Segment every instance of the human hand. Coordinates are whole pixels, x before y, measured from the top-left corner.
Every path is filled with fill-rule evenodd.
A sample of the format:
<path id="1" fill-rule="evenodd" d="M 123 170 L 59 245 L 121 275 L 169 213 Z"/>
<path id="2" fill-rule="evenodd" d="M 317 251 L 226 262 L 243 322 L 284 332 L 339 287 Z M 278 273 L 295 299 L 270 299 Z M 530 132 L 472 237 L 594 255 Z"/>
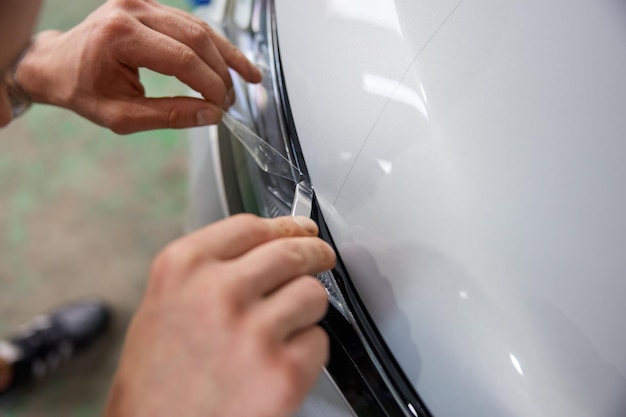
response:
<path id="1" fill-rule="evenodd" d="M 239 416 L 274 417 L 288 416 L 295 412 L 315 382 L 328 356 L 328 336 L 316 323 L 324 316 L 328 306 L 325 290 L 317 280 L 307 275 L 333 268 L 336 256 L 329 246 L 317 237 L 317 226 L 310 219 L 285 217 L 270 220 L 248 215 L 239 215 L 211 225 L 168 246 L 155 260 L 145 297 L 129 329 L 125 347 L 111 392 L 105 417 L 184 416 L 188 417 Z"/>
<path id="2" fill-rule="evenodd" d="M 158 128 L 182 128 L 218 123 L 223 111 L 235 101 L 228 67 L 234 68 L 248 82 L 260 82 L 261 74 L 236 47 L 214 31 L 203 21 L 181 10 L 165 6 L 153 0 L 109 0 L 80 24 L 68 32 L 47 31 L 40 34 L 18 67 L 15 78 L 21 87 L 34 101 L 68 108 L 85 117 L 120 134 Z M 165 74 L 174 76 L 202 95 L 204 99 L 186 97 L 146 98 L 144 88 L 140 82 L 138 69 L 143 67 Z"/>

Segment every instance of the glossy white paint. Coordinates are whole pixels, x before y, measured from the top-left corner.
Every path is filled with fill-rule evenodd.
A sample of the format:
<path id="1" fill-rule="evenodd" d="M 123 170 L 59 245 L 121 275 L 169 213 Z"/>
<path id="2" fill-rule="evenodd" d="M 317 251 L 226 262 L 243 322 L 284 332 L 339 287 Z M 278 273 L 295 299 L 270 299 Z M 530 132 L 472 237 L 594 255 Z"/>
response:
<path id="1" fill-rule="evenodd" d="M 416 54 L 454 7 L 458 0 L 434 0 L 417 4 L 410 1 L 399 3 L 389 0 L 328 0 L 310 1 L 276 0 L 282 64 L 285 70 L 292 110 L 298 115 L 298 131 L 308 136 L 302 141 L 307 155 L 307 164 L 327 168 L 332 175 L 315 174 L 314 180 L 318 185 L 318 199 L 331 202 L 338 192 L 363 143 L 397 84 L 409 67 Z M 425 17 L 423 25 L 411 25 L 410 42 L 406 42 L 400 12 L 405 15 L 406 9 L 411 13 L 419 13 Z M 318 142 L 324 144 L 324 152 L 315 152 Z"/>
<path id="2" fill-rule="evenodd" d="M 405 372 L 436 417 L 465 415 L 548 416 L 626 416 L 626 254 L 626 53 L 626 5 L 617 1 L 467 0 L 459 4 L 437 1 L 379 1 L 385 5 L 376 15 L 363 11 L 337 12 L 344 4 L 356 8 L 373 2 L 278 0 L 279 39 L 292 109 L 307 164 L 339 249 L 373 318 Z M 390 20 L 392 2 L 397 26 L 375 21 L 374 15 Z"/>
<path id="3" fill-rule="evenodd" d="M 298 412 L 294 417 L 356 417 L 354 413 L 351 409 L 343 395 L 332 379 L 324 369 L 315 386 Z"/>

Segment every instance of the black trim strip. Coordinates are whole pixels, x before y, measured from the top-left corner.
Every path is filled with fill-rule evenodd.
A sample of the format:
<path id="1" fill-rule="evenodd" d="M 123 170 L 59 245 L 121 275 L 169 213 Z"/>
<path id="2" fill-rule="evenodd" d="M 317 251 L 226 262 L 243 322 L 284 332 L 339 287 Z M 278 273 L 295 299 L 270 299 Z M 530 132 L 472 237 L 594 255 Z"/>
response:
<path id="1" fill-rule="evenodd" d="M 334 346 L 331 350 L 331 359 L 327 367 L 329 372 L 359 416 L 396 416 L 403 415 L 423 417 L 430 417 L 431 415 L 415 391 L 386 345 L 371 318 L 364 307 L 339 255 L 336 267 L 331 271 L 345 299 L 347 306 L 361 332 L 360 336 L 353 326 L 336 310 L 332 307 L 322 322 L 322 326 L 327 330 L 332 341 L 341 347 Z M 312 217 L 319 226 L 320 232 L 319 236 L 337 250 L 329 231 L 318 204 L 315 199 Z M 382 410 L 374 414 L 370 400 L 365 408 L 362 403 L 371 397 L 375 398 Z M 396 397 L 382 376 L 381 370 L 393 386 Z M 339 350 L 344 350 L 350 361 Z M 371 354 L 375 355 L 376 363 L 372 360 Z"/>

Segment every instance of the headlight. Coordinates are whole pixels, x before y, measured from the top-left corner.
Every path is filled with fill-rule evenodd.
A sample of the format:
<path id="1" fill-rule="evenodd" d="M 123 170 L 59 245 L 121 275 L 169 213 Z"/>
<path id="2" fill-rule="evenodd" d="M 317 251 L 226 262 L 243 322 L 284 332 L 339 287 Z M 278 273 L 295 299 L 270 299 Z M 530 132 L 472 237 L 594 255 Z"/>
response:
<path id="1" fill-rule="evenodd" d="M 233 175 L 224 175 L 224 180 L 232 182 L 225 188 L 231 188 L 228 201 L 231 212 L 245 212 L 254 213 L 264 217 L 274 217 L 287 215 L 291 213 L 296 184 L 306 172 L 299 149 L 295 149 L 297 139 L 289 137 L 286 121 L 292 118 L 284 112 L 290 111 L 283 101 L 287 98 L 282 95 L 282 75 L 277 54 L 278 49 L 271 6 L 266 1 L 243 1 L 229 3 L 223 29 L 227 37 L 239 47 L 263 72 L 263 80 L 261 84 L 247 84 L 235 73 L 231 71 L 234 85 L 238 100 L 228 112 L 258 136 L 264 139 L 293 165 L 291 178 L 286 175 L 279 176 L 270 174 L 262 170 L 251 155 L 238 140 L 233 140 L 232 135 L 238 133 L 223 129 L 220 133 L 220 151 L 224 154 L 221 160 L 233 160 Z M 346 320 L 350 320 L 349 312 L 345 307 L 345 302 L 331 273 L 327 271 L 316 276 L 327 290 L 330 302 L 343 316 Z M 288 173 L 289 169 L 283 171 Z"/>
<path id="2" fill-rule="evenodd" d="M 290 215 L 296 187 L 302 175 L 311 183 L 301 153 L 284 86 L 278 51 L 273 5 L 271 0 L 233 0 L 228 3 L 225 14 L 223 30 L 227 37 L 247 55 L 263 72 L 263 82 L 259 85 L 248 85 L 232 72 L 237 101 L 229 112 L 257 135 L 264 139 L 294 165 L 293 179 L 264 173 L 245 149 L 224 125 L 219 126 L 219 146 L 224 185 L 230 213 L 249 212 L 266 217 Z M 317 277 L 326 287 L 332 307 L 321 324 L 327 330 L 331 340 L 331 356 L 327 369 L 356 414 L 360 416 L 390 416 L 421 417 L 429 415 L 384 343 L 355 290 L 340 257 L 338 257 L 337 267 Z M 333 241 L 314 197 L 312 217 L 320 226 L 320 237 L 334 246 Z"/>
<path id="3" fill-rule="evenodd" d="M 280 85 L 281 75 L 275 52 L 277 48 L 271 13 L 265 2 L 240 1 L 228 3 L 223 28 L 225 35 L 242 50 L 263 72 L 263 80 L 261 84 L 246 84 L 233 71 L 232 75 L 237 101 L 229 112 L 267 142 L 301 170 L 300 161 L 295 155 L 296 150 L 292 148 L 293 138 L 289 138 L 287 131 L 284 99 L 280 94 Z M 223 128 L 220 132 L 220 150 L 224 162 L 232 159 L 234 176 L 225 175 L 225 180 L 231 182 L 225 186 L 229 189 L 228 202 L 232 214 L 238 212 L 250 212 L 265 217 L 273 217 L 289 215 L 299 173 L 294 169 L 293 179 L 282 178 L 263 172 L 240 144 L 230 138 L 230 133 Z M 231 181 L 227 177 L 231 177 L 237 181 Z"/>

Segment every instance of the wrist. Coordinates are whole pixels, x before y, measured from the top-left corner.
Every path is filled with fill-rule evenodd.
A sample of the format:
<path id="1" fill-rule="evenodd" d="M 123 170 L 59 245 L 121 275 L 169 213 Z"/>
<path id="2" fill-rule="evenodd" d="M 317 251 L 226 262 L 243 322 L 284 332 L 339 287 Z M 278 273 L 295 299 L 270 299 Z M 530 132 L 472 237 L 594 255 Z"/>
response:
<path id="1" fill-rule="evenodd" d="M 56 64 L 60 59 L 59 39 L 62 33 L 55 31 L 45 31 L 34 37 L 31 45 L 13 69 L 10 86 L 11 98 L 16 100 L 16 105 L 26 105 L 32 102 L 47 104 L 62 105 L 63 99 L 60 89 L 62 85 L 59 69 Z"/>

